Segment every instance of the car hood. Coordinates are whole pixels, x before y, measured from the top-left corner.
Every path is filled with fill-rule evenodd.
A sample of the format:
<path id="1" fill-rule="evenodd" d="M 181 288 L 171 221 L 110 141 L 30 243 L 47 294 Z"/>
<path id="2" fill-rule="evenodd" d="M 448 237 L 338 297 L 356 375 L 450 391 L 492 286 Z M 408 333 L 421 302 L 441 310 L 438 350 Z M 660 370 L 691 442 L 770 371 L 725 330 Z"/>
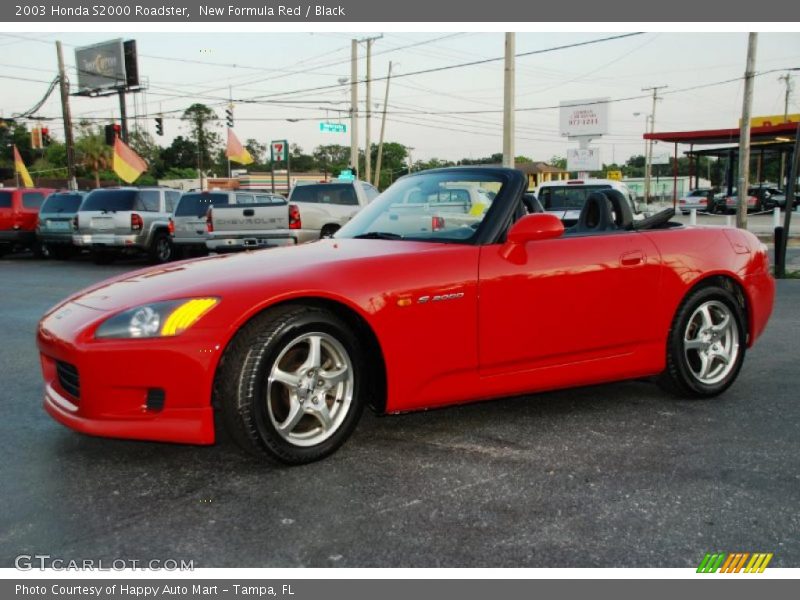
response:
<path id="1" fill-rule="evenodd" d="M 300 278 L 315 276 L 321 272 L 329 280 L 363 260 L 378 260 L 406 254 L 417 255 L 446 248 L 449 244 L 388 240 L 327 239 L 303 245 L 231 254 L 217 255 L 135 271 L 100 283 L 73 296 L 68 300 L 86 307 L 99 310 L 118 310 L 149 302 L 195 296 L 221 296 L 231 292 L 278 284 L 283 280 L 295 282 Z"/>

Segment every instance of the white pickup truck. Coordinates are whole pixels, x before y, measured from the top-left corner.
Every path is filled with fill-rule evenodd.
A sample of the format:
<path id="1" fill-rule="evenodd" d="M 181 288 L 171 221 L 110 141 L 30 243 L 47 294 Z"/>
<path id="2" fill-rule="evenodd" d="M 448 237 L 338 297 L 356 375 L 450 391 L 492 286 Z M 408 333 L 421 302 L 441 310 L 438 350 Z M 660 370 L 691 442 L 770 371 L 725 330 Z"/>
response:
<path id="1" fill-rule="evenodd" d="M 290 229 L 289 208 L 286 199 L 279 195 L 267 193 L 248 193 L 236 192 L 236 204 L 215 204 L 208 209 L 205 218 L 205 245 L 209 251 L 224 252 L 291 245 L 298 243 L 297 237 Z"/>
<path id="2" fill-rule="evenodd" d="M 298 184 L 292 190 L 288 200 L 289 204 L 290 226 L 299 243 L 332 236 L 338 229 L 349 221 L 353 215 L 379 195 L 379 191 L 372 185 L 364 181 L 334 179 L 329 182 Z"/>

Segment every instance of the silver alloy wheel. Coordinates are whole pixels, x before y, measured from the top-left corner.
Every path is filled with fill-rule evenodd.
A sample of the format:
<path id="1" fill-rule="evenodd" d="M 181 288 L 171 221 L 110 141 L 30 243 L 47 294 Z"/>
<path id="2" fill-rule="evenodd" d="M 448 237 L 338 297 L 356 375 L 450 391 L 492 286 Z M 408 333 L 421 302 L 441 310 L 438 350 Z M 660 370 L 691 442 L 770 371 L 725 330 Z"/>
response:
<path id="1" fill-rule="evenodd" d="M 170 243 L 168 239 L 164 237 L 159 237 L 156 241 L 156 254 L 158 258 L 161 262 L 167 262 L 171 255 L 171 250 Z"/>
<path id="2" fill-rule="evenodd" d="M 723 380 L 735 366 L 740 351 L 739 340 L 739 328 L 733 311 L 724 303 L 716 300 L 710 300 L 697 307 L 688 322 L 684 335 L 683 349 L 690 372 L 697 381 L 706 385 L 713 385 Z"/>
<path id="3" fill-rule="evenodd" d="M 268 376 L 266 400 L 269 417 L 278 434 L 293 446 L 306 447 L 320 444 L 336 432 L 346 417 L 353 399 L 354 383 L 353 365 L 348 353 L 342 344 L 331 335 L 321 332 L 302 334 L 286 344 L 276 359 Z"/>

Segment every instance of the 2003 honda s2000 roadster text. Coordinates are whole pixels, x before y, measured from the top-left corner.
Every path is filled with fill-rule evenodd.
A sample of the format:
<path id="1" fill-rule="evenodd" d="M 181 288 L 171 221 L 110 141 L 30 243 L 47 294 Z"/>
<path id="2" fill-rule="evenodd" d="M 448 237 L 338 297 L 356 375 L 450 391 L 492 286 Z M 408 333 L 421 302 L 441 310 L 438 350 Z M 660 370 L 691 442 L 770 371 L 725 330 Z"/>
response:
<path id="1" fill-rule="evenodd" d="M 101 436 L 205 444 L 215 442 L 215 410 L 234 438 L 249 451 L 290 464 L 306 463 L 330 454 L 349 437 L 366 405 L 381 413 L 397 413 L 497 397 L 650 376 L 678 395 L 707 398 L 727 390 L 740 372 L 746 349 L 762 334 L 773 307 L 774 288 L 765 247 L 749 232 L 734 229 L 686 227 L 670 221 L 672 210 L 634 221 L 628 204 L 613 189 L 590 194 L 576 224 L 566 230 L 556 216 L 537 212 L 526 195 L 527 180 L 519 171 L 496 168 L 452 168 L 405 176 L 360 212 L 332 238 L 304 245 L 233 255 L 212 256 L 124 274 L 76 294 L 48 312 L 39 323 L 38 340 L 45 383 L 45 408 L 56 420 L 80 432 Z"/>

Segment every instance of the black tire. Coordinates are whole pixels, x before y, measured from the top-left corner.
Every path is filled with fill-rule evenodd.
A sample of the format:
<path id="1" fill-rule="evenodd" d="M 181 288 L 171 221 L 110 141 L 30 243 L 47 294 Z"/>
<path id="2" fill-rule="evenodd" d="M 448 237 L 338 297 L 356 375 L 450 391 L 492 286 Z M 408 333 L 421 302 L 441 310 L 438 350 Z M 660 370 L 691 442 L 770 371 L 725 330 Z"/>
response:
<path id="1" fill-rule="evenodd" d="M 268 310 L 252 320 L 240 330 L 226 350 L 216 374 L 214 391 L 215 405 L 219 407 L 225 429 L 241 447 L 252 454 L 285 464 L 294 465 L 309 463 L 326 457 L 339 448 L 353 432 L 363 411 L 366 393 L 364 359 L 355 335 L 343 321 L 330 311 L 312 306 L 293 304 Z M 315 375 L 312 370 L 310 383 L 303 374 L 304 385 L 291 386 L 269 379 L 279 364 L 284 371 L 290 354 L 302 344 L 305 336 L 311 337 L 324 336 L 318 356 L 324 356 L 331 338 L 345 354 L 343 374 L 350 370 L 351 380 L 337 384 L 332 398 L 327 397 L 328 392 L 313 390 Z M 319 398 L 311 399 L 311 393 L 323 394 L 326 413 L 335 426 L 328 432 L 322 420 L 314 414 Z M 279 416 L 284 426 L 291 420 L 292 407 L 299 408 L 302 416 L 282 434 L 276 422 Z M 331 373 L 330 364 L 320 360 L 317 374 L 320 378 Z M 297 376 L 311 359 L 310 353 L 289 375 Z M 347 400 L 338 400 L 340 392 L 348 391 Z M 319 443 L 314 443 L 314 431 L 318 431 Z M 307 435 L 307 442 L 292 437 Z M 295 356 L 295 363 L 299 363 L 303 353 Z M 277 413 L 281 409 L 288 413 L 285 417 Z M 329 354 L 324 360 L 330 361 L 334 354 Z"/>
<path id="2" fill-rule="evenodd" d="M 328 224 L 323 227 L 320 232 L 320 239 L 333 237 L 332 236 L 341 228 L 337 225 Z"/>
<path id="3" fill-rule="evenodd" d="M 688 398 L 709 398 L 720 394 L 733 384 L 741 368 L 746 351 L 747 327 L 741 295 L 729 281 L 718 282 L 698 288 L 689 293 L 678 308 L 669 332 L 667 342 L 666 368 L 658 380 L 661 387 L 674 394 Z M 703 334 L 702 316 L 698 314 L 704 307 L 710 308 L 709 314 L 721 324 L 726 313 L 735 326 L 723 338 L 716 338 L 717 333 Z M 697 371 L 703 371 L 704 362 L 700 354 L 705 354 L 710 365 L 717 363 L 718 375 L 703 378 Z M 721 356 L 714 353 L 715 348 L 732 353 L 735 344 L 735 355 L 733 359 L 723 363 Z M 705 350 L 691 348 L 690 344 L 701 344 L 706 346 Z M 707 358 L 710 351 L 713 358 Z"/>
<path id="4" fill-rule="evenodd" d="M 148 252 L 151 264 L 163 264 L 174 260 L 174 247 L 167 233 L 163 231 L 159 231 L 155 233 Z"/>
<path id="5" fill-rule="evenodd" d="M 111 264 L 115 261 L 116 257 L 114 253 L 107 251 L 91 251 L 91 257 L 93 261 L 96 265 L 107 265 Z"/>

